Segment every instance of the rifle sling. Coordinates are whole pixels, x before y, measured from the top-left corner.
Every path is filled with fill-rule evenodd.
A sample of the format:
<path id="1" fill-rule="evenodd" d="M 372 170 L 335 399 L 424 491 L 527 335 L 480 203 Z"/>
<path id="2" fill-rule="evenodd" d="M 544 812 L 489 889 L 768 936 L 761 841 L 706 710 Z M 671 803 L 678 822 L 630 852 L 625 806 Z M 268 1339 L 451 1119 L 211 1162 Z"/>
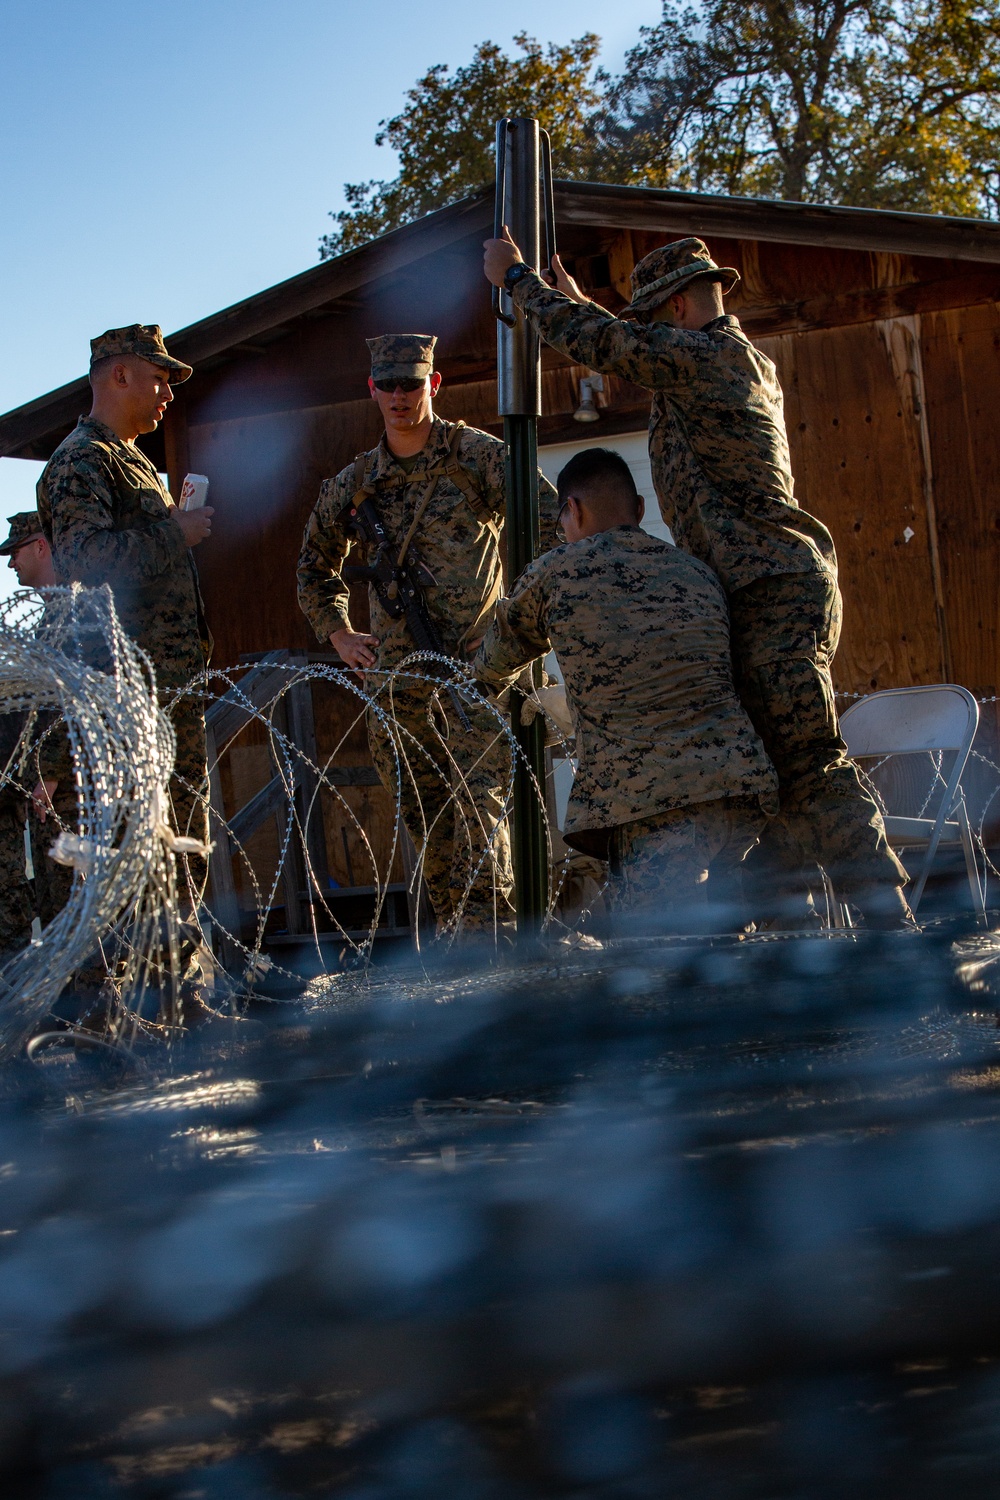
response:
<path id="1" fill-rule="evenodd" d="M 462 434 L 466 424 L 460 420 L 455 426 L 450 438 L 447 459 L 423 474 L 430 481 L 421 497 L 397 558 L 397 565 L 402 566 L 420 522 L 433 495 L 438 479 L 446 475 L 451 478 L 464 495 L 477 518 L 486 523 L 497 537 L 499 532 L 467 470 L 463 467 L 458 457 Z M 368 453 L 357 455 L 354 468 L 354 495 L 351 504 L 356 506 L 360 498 L 367 496 L 374 499 L 377 494 L 376 485 L 364 482 Z"/>
<path id="2" fill-rule="evenodd" d="M 482 499 L 459 460 L 458 455 L 462 436 L 466 423 L 458 421 L 449 440 L 448 458 L 446 462 L 427 472 L 428 482 L 420 498 L 412 520 L 400 548 L 396 561 L 397 568 L 403 566 L 410 547 L 436 488 L 439 478 L 447 474 L 463 493 L 477 517 L 489 526 L 495 540 L 499 539 L 500 528 L 486 511 Z M 483 632 L 491 619 L 498 599 L 502 592 L 502 578 L 498 576 L 487 598 L 483 601 L 476 619 L 462 635 L 462 642 L 475 638 Z M 376 490 L 374 485 L 365 483 L 366 453 L 356 456 L 354 473 L 354 497 L 351 503 L 355 506 L 364 498 L 375 500 Z"/>

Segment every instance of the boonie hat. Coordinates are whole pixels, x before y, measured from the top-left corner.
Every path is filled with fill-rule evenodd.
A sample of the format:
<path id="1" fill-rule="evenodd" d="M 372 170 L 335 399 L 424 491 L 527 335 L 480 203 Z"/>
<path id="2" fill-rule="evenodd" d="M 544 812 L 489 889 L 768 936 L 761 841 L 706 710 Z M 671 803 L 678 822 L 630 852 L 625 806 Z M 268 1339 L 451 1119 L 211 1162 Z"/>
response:
<path id="1" fill-rule="evenodd" d="M 635 265 L 631 276 L 632 294 L 631 303 L 618 315 L 624 318 L 650 311 L 697 278 L 710 278 L 720 282 L 723 293 L 728 293 L 740 279 L 739 271 L 731 267 L 720 267 L 711 256 L 705 243 L 700 238 L 690 237 L 666 245 L 651 252 Z"/>
<path id="2" fill-rule="evenodd" d="M 168 371 L 171 384 L 179 384 L 189 379 L 193 372 L 192 367 L 170 356 L 165 347 L 160 326 L 135 324 L 127 327 L 109 330 L 91 341 L 91 368 L 97 362 L 109 357 L 123 355 L 134 355 Z"/>
<path id="3" fill-rule="evenodd" d="M 13 514 L 9 519 L 9 535 L 0 547 L 0 556 L 9 556 L 30 541 L 44 537 L 37 510 Z"/>
<path id="4" fill-rule="evenodd" d="M 437 341 L 436 336 L 424 334 L 398 334 L 380 336 L 366 340 L 371 356 L 371 379 L 376 380 L 408 378 L 422 379 L 432 373 L 434 350 Z"/>

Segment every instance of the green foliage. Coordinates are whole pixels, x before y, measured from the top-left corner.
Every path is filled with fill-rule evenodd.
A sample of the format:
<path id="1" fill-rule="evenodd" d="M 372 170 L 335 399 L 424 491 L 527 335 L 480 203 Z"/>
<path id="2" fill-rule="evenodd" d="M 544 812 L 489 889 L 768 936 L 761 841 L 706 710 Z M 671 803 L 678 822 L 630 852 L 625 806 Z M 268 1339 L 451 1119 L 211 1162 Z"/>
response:
<path id="1" fill-rule="evenodd" d="M 348 209 L 332 215 L 337 230 L 321 239 L 321 257 L 338 254 L 480 188 L 493 178 L 494 122 L 504 114 L 536 116 L 552 136 L 555 173 L 561 177 L 752 196 L 997 218 L 1000 207 L 1000 0 L 694 0 L 686 5 L 664 0 L 660 24 L 643 28 L 619 78 L 592 71 L 600 40 L 591 33 L 563 46 L 542 47 L 522 32 L 515 39 L 520 55 L 512 57 L 485 41 L 465 68 L 432 67 L 407 94 L 406 108 L 380 126 L 376 141 L 397 151 L 400 169 L 395 179 L 346 186 Z"/>
<path id="2" fill-rule="evenodd" d="M 661 24 L 643 30 L 619 80 L 606 79 L 606 99 L 592 122 L 594 159 L 604 177 L 623 182 L 778 198 L 971 215 L 995 214 L 1000 160 L 1000 0 L 719 0 L 684 10 L 665 0 Z"/>
<path id="3" fill-rule="evenodd" d="M 495 120 L 505 115 L 535 116 L 551 136 L 555 172 L 563 176 L 579 175 L 579 165 L 586 148 L 586 121 L 600 100 L 590 75 L 600 40 L 590 33 L 564 46 L 542 46 L 522 32 L 514 38 L 521 55 L 510 58 L 493 42 L 480 43 L 471 62 L 453 73 L 444 65 L 433 66 L 407 94 L 407 106 L 400 114 L 380 124 L 375 144 L 391 146 L 399 155 L 399 171 L 396 179 L 346 185 L 347 209 L 331 215 L 338 228 L 321 239 L 320 258 L 332 257 L 479 189 L 493 178 Z"/>

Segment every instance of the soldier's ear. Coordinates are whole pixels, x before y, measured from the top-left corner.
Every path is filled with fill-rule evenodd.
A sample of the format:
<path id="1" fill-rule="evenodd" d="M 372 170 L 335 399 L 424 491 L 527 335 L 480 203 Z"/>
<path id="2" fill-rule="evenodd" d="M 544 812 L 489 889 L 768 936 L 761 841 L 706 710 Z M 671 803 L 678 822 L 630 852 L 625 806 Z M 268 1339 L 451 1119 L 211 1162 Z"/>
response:
<path id="1" fill-rule="evenodd" d="M 372 400 L 377 400 L 376 388 L 372 377 L 369 377 L 368 382 L 371 398 Z"/>
<path id="2" fill-rule="evenodd" d="M 636 515 L 637 523 L 641 524 L 644 518 L 646 509 L 644 497 L 639 494 L 636 498 Z"/>
<path id="3" fill-rule="evenodd" d="M 430 393 L 432 398 L 436 397 L 441 386 L 442 382 L 442 377 L 439 372 L 435 371 L 430 374 Z"/>

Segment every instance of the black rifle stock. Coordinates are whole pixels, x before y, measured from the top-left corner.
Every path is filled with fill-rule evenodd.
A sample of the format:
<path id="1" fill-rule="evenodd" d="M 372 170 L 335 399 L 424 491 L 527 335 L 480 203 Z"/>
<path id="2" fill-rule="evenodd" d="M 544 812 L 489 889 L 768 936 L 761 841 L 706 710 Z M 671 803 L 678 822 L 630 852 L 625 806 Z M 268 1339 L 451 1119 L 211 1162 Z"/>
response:
<path id="1" fill-rule="evenodd" d="M 357 538 L 374 549 L 374 558 L 369 565 L 348 565 L 341 570 L 345 582 L 363 581 L 370 584 L 386 612 L 395 620 L 404 618 L 417 649 L 443 656 L 447 655 L 437 628 L 429 614 L 422 590 L 436 581 L 426 565 L 418 561 L 397 562 L 395 550 L 372 500 L 367 498 L 351 508 L 352 529 Z M 472 725 L 455 688 L 447 688 L 463 728 L 471 731 Z M 427 663 L 428 670 L 441 669 L 441 664 Z"/>

